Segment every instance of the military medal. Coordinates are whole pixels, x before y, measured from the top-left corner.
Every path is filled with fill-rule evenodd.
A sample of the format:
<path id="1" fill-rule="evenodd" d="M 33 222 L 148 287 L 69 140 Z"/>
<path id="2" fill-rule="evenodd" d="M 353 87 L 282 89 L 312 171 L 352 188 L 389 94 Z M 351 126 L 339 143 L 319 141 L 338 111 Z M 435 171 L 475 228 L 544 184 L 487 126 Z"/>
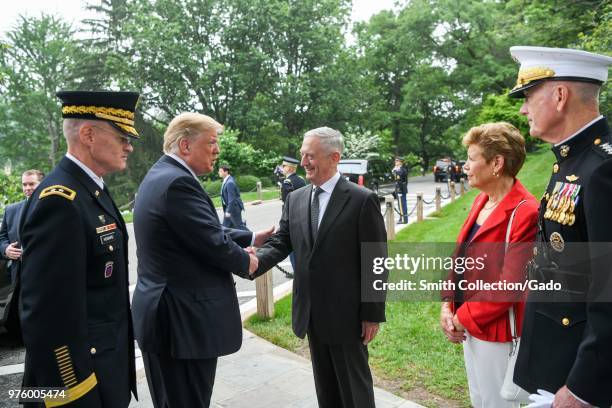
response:
<path id="1" fill-rule="evenodd" d="M 99 215 L 98 218 L 103 225 L 106 222 L 105 217 L 105 215 Z"/>

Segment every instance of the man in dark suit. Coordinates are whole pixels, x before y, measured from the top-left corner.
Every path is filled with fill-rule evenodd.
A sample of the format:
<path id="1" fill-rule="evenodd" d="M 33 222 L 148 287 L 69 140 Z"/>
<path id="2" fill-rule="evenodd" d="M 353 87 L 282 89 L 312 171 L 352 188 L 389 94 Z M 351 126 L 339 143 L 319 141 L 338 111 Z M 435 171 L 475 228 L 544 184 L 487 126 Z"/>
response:
<path id="1" fill-rule="evenodd" d="M 344 147 L 341 132 L 325 127 L 306 132 L 301 149 L 302 164 L 312 185 L 295 191 L 288 195 L 284 207 L 279 230 L 257 253 L 259 260 L 258 274 L 268 270 L 283 259 L 293 250 L 296 258 L 296 267 L 293 285 L 292 314 L 293 331 L 300 338 L 308 335 L 318 401 L 320 407 L 374 407 L 373 383 L 369 366 L 367 345 L 377 334 L 380 322 L 385 322 L 384 301 L 368 302 L 362 296 L 367 290 L 369 256 L 386 257 L 386 233 L 377 196 L 371 191 L 343 179 L 336 169 Z M 363 243 L 374 243 L 370 251 L 364 253 Z M 362 270 L 362 260 L 366 266 Z"/>
<path id="2" fill-rule="evenodd" d="M 249 231 L 226 229 L 220 224 L 213 203 L 198 181 L 197 176 L 210 173 L 219 154 L 217 139 L 223 127 L 210 117 L 195 113 L 183 113 L 171 121 L 164 135 L 164 154 L 150 170 L 140 186 L 135 204 L 134 221 L 138 259 L 138 278 L 132 302 L 136 338 L 142 351 L 147 379 L 155 407 L 209 407 L 218 357 L 236 352 L 240 348 L 242 340 L 242 327 L 238 302 L 232 272 L 247 278 L 257 267 L 257 257 L 240 247 L 258 244 L 271 235 L 273 229 L 255 234 Z"/>
<path id="3" fill-rule="evenodd" d="M 4 214 L 0 228 L 0 256 L 9 260 L 8 270 L 10 283 L 15 281 L 15 276 L 22 253 L 21 245 L 18 232 L 19 222 L 23 207 L 43 178 L 45 174 L 38 170 L 33 169 L 25 171 L 22 175 L 22 190 L 26 198 L 24 200 L 8 205 L 5 209 Z"/>
<path id="4" fill-rule="evenodd" d="M 598 98 L 600 88 L 607 78 L 612 58 L 577 50 L 537 47 L 511 47 L 511 55 L 521 63 L 517 84 L 509 96 L 526 98 L 519 112 L 528 117 L 531 135 L 550 143 L 556 159 L 548 186 L 540 205 L 537 253 L 530 272 L 530 278 L 546 282 L 552 281 L 562 284 L 559 293 L 531 291 L 524 316 L 522 338 L 514 374 L 515 383 L 534 394 L 540 388 L 555 394 L 553 407 L 557 408 L 599 406 L 612 406 L 612 279 L 610 249 L 612 238 L 612 218 L 607 197 L 612 197 L 612 140 L 606 119 L 599 113 Z M 602 243 L 609 248 L 600 253 Z"/>
<path id="5" fill-rule="evenodd" d="M 222 225 L 225 227 L 244 230 L 247 230 L 246 225 L 242 218 L 242 211 L 244 211 L 244 206 L 240 196 L 240 192 L 238 187 L 230 173 L 231 173 L 230 167 L 226 165 L 219 166 L 218 176 L 223 180 L 221 191 L 221 198 L 224 215 Z"/>
<path id="6" fill-rule="evenodd" d="M 139 138 L 134 123 L 134 113 L 139 94 L 131 92 L 106 92 L 62 91 L 57 94 L 62 101 L 63 129 L 69 150 L 57 166 L 42 182 L 25 205 L 20 225 L 23 254 L 19 280 L 21 323 L 26 352 L 25 369 L 23 383 L 24 387 L 39 387 L 68 388 L 63 400 L 46 400 L 34 406 L 65 405 L 69 407 L 121 408 L 129 405 L 132 393 L 136 396 L 134 348 L 128 286 L 128 236 L 123 219 L 101 177 L 125 169 L 128 155 L 133 151 L 131 140 Z"/>

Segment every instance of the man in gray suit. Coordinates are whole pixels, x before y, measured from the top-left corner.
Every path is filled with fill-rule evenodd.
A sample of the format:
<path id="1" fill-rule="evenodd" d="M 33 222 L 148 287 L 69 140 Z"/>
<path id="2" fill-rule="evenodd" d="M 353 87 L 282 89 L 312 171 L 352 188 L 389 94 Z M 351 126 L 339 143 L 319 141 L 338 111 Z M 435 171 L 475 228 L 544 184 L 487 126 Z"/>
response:
<path id="1" fill-rule="evenodd" d="M 18 262 L 21 257 L 22 251 L 18 234 L 19 221 L 21 216 L 21 212 L 26 202 L 43 179 L 44 175 L 41 171 L 33 169 L 25 171 L 22 175 L 22 190 L 26 198 L 24 200 L 8 205 L 5 210 L 0 229 L 0 257 L 8 259 L 10 263 L 8 271 L 10 275 L 10 281 L 14 282 Z"/>
<path id="2" fill-rule="evenodd" d="M 292 323 L 294 333 L 301 338 L 308 336 L 319 406 L 332 408 L 375 407 L 372 378 L 368 362 L 367 344 L 374 339 L 379 329 L 379 323 L 385 321 L 385 301 L 369 302 L 362 297 L 367 279 L 367 267 L 362 269 L 362 260 L 371 257 L 386 257 L 386 233 L 377 196 L 371 191 L 343 179 L 337 169 L 344 145 L 341 133 L 327 126 L 306 132 L 301 149 L 301 164 L 311 185 L 293 192 L 287 196 L 279 229 L 257 252 L 259 267 L 256 275 L 267 271 L 294 250 L 296 261 L 295 277 L 293 282 Z M 374 243 L 374 249 L 364 252 L 363 243 Z"/>

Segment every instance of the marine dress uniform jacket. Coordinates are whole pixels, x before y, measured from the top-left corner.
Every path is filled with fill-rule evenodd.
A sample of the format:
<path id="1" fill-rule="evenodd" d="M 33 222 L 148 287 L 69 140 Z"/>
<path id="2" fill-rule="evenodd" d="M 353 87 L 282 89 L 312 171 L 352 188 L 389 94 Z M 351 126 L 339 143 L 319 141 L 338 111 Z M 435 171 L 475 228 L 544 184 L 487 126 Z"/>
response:
<path id="1" fill-rule="evenodd" d="M 612 406 L 612 302 L 612 262 L 609 252 L 603 256 L 578 259 L 587 249 L 575 250 L 570 245 L 577 243 L 604 243 L 609 246 L 612 241 L 612 213 L 610 209 L 610 198 L 612 194 L 612 144 L 609 127 L 605 119 L 601 118 L 564 143 L 553 148 L 556 159 L 550 181 L 540 206 L 539 221 L 541 228 L 533 275 L 543 281 L 551 280 L 569 282 L 569 289 L 585 293 L 583 300 L 570 302 L 546 302 L 547 297 L 534 292 L 530 293 L 525 313 L 522 338 L 514 374 L 516 384 L 531 392 L 543 389 L 554 393 L 565 384 L 577 396 L 588 403 L 603 407 Z M 597 295 L 604 295 L 598 299 L 608 301 L 592 301 Z M 563 280 L 570 275 L 572 280 Z"/>
<path id="2" fill-rule="evenodd" d="M 20 232 L 24 250 L 20 278 L 21 323 L 26 350 L 26 358 L 23 385 L 27 387 L 67 387 L 73 400 L 67 407 L 99 407 L 112 408 L 127 407 L 130 401 L 130 390 L 136 395 L 134 348 L 131 317 L 129 310 L 127 241 L 128 237 L 123 219 L 107 191 L 102 189 L 74 162 L 64 156 L 59 164 L 43 181 L 29 199 L 23 211 Z"/>
<path id="3" fill-rule="evenodd" d="M 163 155 L 149 171 L 140 186 L 135 205 L 134 220 L 138 259 L 138 279 L 133 298 L 133 311 L 136 337 L 143 352 L 168 353 L 173 359 L 209 359 L 235 352 L 240 348 L 242 340 L 242 327 L 239 308 L 232 272 L 248 278 L 249 255 L 241 248 L 250 245 L 252 232 L 226 229 L 220 225 L 214 205 L 199 183 L 185 167 L 170 156 Z"/>
<path id="4" fill-rule="evenodd" d="M 522 281 L 524 268 L 533 253 L 532 246 L 536 236 L 538 203 L 533 195 L 526 190 L 519 180 L 515 180 L 513 187 L 493 211 L 476 233 L 465 250 L 464 256 L 474 258 L 485 256 L 487 270 L 485 274 L 487 278 L 514 280 Z M 508 301 L 513 292 L 504 297 L 503 291 L 492 295 L 491 301 L 466 301 L 456 311 L 459 320 L 471 335 L 483 341 L 502 342 L 512 341 L 508 311 L 510 306 L 514 306 L 518 335 L 521 333 L 524 303 Z M 488 199 L 486 194 L 480 193 L 475 199 L 471 210 L 457 238 L 458 245 L 465 242 L 478 216 Z M 510 245 L 505 253 L 505 240 L 510 217 L 522 200 L 526 200 L 517 209 L 512 222 L 509 243 L 518 245 Z M 499 256 L 493 256 L 489 251 L 499 252 Z"/>
<path id="5" fill-rule="evenodd" d="M 14 242 L 20 242 L 18 230 L 19 228 L 19 223 L 23 208 L 25 205 L 27 200 L 23 200 L 9 205 L 5 208 L 4 214 L 0 228 L 0 258 L 7 259 L 5 253 L 8 246 Z M 16 270 L 20 260 L 9 260 L 8 270 L 10 274 L 10 278 L 11 282 L 14 282 Z"/>

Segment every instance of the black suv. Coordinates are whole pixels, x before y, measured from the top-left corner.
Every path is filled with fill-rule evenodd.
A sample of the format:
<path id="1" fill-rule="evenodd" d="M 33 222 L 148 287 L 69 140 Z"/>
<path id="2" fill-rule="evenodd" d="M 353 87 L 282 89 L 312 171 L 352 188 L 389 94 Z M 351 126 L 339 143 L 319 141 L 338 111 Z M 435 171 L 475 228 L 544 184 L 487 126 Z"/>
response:
<path id="1" fill-rule="evenodd" d="M 465 178 L 467 177 L 463 171 L 463 165 L 466 161 L 454 161 L 447 157 L 437 160 L 435 165 L 433 168 L 434 178 L 435 182 L 440 182 L 450 180 L 455 182 L 459 182 L 462 177 Z"/>
<path id="2" fill-rule="evenodd" d="M 391 171 L 393 164 L 392 162 L 376 159 L 369 160 L 363 159 L 344 159 L 339 161 L 338 168 L 339 172 L 348 180 L 368 188 L 376 193 L 380 198 L 388 194 L 392 194 L 395 190 L 395 183 Z"/>

